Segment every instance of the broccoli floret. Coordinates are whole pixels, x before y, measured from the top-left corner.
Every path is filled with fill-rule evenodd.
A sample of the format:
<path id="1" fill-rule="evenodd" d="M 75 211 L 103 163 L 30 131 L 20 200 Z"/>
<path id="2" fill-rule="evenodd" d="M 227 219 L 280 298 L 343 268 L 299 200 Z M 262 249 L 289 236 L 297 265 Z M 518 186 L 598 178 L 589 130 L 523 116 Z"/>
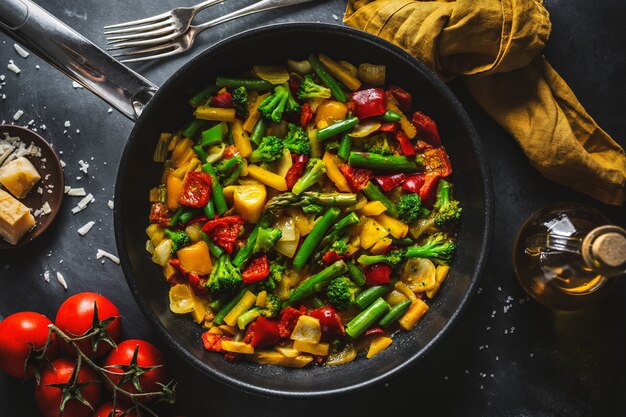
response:
<path id="1" fill-rule="evenodd" d="M 282 140 L 276 136 L 265 136 L 262 140 L 257 149 L 253 150 L 248 160 L 253 163 L 262 162 L 271 162 L 282 157 L 284 148 L 284 144 Z"/>
<path id="2" fill-rule="evenodd" d="M 317 215 L 321 214 L 324 209 L 324 207 L 320 205 L 314 204 L 310 204 L 302 207 L 302 211 L 306 214 L 313 214 L 317 216 Z"/>
<path id="3" fill-rule="evenodd" d="M 236 113 L 239 118 L 243 119 L 247 117 L 249 113 L 248 106 L 249 102 L 248 101 L 248 95 L 245 87 L 241 86 L 232 91 L 232 97 L 233 105 L 236 110 Z"/>
<path id="4" fill-rule="evenodd" d="M 263 290 L 272 291 L 276 288 L 277 284 L 281 281 L 283 276 L 286 269 L 285 265 L 277 260 L 270 263 L 270 272 L 268 276 L 263 280 L 257 283 L 258 289 Z"/>
<path id="5" fill-rule="evenodd" d="M 343 239 L 337 240 L 333 242 L 330 246 L 329 251 L 334 251 L 337 255 L 342 256 L 346 255 L 349 249 L 349 247 L 347 243 L 348 239 L 349 238 L 345 238 Z"/>
<path id="6" fill-rule="evenodd" d="M 282 234 L 282 230 L 275 228 L 264 228 L 260 227 L 258 233 L 254 247 L 253 253 L 264 252 L 268 252 L 277 242 L 281 238 Z"/>
<path id="7" fill-rule="evenodd" d="M 192 242 L 189 236 L 184 231 L 180 230 L 175 230 L 165 229 L 164 231 L 166 236 L 172 241 L 172 247 L 171 251 L 173 253 L 186 246 L 190 245 Z"/>
<path id="8" fill-rule="evenodd" d="M 377 134 L 364 142 L 363 146 L 363 150 L 367 152 L 373 153 L 386 156 L 396 154 L 394 147 L 390 144 L 388 138 L 386 134 Z"/>
<path id="9" fill-rule="evenodd" d="M 239 269 L 234 266 L 233 265 L 228 254 L 223 254 L 218 259 L 206 283 L 206 286 L 211 292 L 219 294 L 227 293 L 231 292 L 237 288 L 242 284 L 242 277 Z"/>
<path id="10" fill-rule="evenodd" d="M 307 164 L 306 170 L 302 177 L 293 185 L 292 192 L 297 195 L 298 195 L 318 182 L 326 172 L 325 163 L 319 158 L 311 158 Z"/>
<path id="11" fill-rule="evenodd" d="M 342 276 L 331 281 L 327 287 L 326 293 L 330 304 L 339 309 L 344 310 L 346 309 L 355 302 L 355 297 L 360 291 L 359 287 L 346 277 Z"/>
<path id="12" fill-rule="evenodd" d="M 282 85 L 279 85 L 274 88 L 274 93 L 264 99 L 258 106 L 258 111 L 266 118 L 278 123 L 281 121 L 283 112 L 284 112 L 288 101 L 290 97 L 290 93 L 289 89 Z"/>
<path id="13" fill-rule="evenodd" d="M 237 155 L 232 158 L 222 161 L 215 165 L 215 169 L 217 177 L 222 185 L 226 186 L 234 184 L 241 172 L 243 168 L 243 161 L 241 156 Z"/>
<path id="14" fill-rule="evenodd" d="M 357 262 L 363 265 L 370 265 L 378 263 L 384 263 L 394 265 L 400 263 L 404 258 L 404 252 L 401 250 L 395 250 L 386 254 L 372 255 L 361 255 L 357 260 Z"/>
<path id="15" fill-rule="evenodd" d="M 407 248 L 404 255 L 408 258 L 416 258 L 414 257 L 428 258 L 445 262 L 449 262 L 453 255 L 455 250 L 455 244 L 449 237 L 442 233 L 438 232 L 427 237 L 427 239 L 420 245 Z"/>
<path id="16" fill-rule="evenodd" d="M 460 218 L 462 210 L 457 200 L 450 199 L 451 185 L 448 181 L 440 180 L 438 187 L 437 196 L 434 208 L 436 210 L 435 223 L 437 226 L 441 226 L 457 222 Z"/>
<path id="17" fill-rule="evenodd" d="M 331 91 L 329 88 L 320 85 L 316 83 L 311 75 L 307 74 L 302 81 L 298 89 L 297 94 L 298 99 L 303 100 L 310 98 L 331 98 Z"/>
<path id="18" fill-rule="evenodd" d="M 419 195 L 414 193 L 402 195 L 397 205 L 400 217 L 405 223 L 411 223 L 423 215 L 422 210 L 421 199 Z"/>
<path id="19" fill-rule="evenodd" d="M 284 144 L 287 149 L 291 152 L 297 154 L 302 154 L 310 156 L 312 151 L 310 141 L 308 135 L 302 128 L 298 126 L 293 123 L 289 123 L 288 128 L 288 133 L 284 140 Z"/>
<path id="20" fill-rule="evenodd" d="M 288 84 L 286 82 L 283 86 L 287 89 L 288 95 L 287 101 L 285 107 L 285 112 L 288 114 L 292 115 L 299 112 L 300 110 L 300 106 L 293 96 L 290 88 Z"/>
<path id="21" fill-rule="evenodd" d="M 277 315 L 281 308 L 281 302 L 276 296 L 272 294 L 268 294 L 266 298 L 265 307 L 254 307 L 240 315 L 238 318 L 237 323 L 238 327 L 243 330 L 248 324 L 256 319 L 260 316 L 267 318 L 273 317 Z"/>

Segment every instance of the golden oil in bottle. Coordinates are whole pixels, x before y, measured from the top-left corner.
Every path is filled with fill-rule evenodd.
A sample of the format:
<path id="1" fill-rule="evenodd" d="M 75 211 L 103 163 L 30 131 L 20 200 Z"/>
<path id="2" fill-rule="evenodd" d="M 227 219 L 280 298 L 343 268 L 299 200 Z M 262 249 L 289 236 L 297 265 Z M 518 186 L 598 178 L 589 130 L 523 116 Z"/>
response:
<path id="1" fill-rule="evenodd" d="M 576 203 L 560 203 L 545 207 L 530 216 L 519 230 L 513 248 L 513 266 L 518 280 L 526 292 L 538 302 L 551 309 L 565 311 L 582 309 L 598 301 L 608 294 L 616 276 L 626 273 L 626 230 L 618 226 L 612 225 L 610 219 L 594 208 Z"/>

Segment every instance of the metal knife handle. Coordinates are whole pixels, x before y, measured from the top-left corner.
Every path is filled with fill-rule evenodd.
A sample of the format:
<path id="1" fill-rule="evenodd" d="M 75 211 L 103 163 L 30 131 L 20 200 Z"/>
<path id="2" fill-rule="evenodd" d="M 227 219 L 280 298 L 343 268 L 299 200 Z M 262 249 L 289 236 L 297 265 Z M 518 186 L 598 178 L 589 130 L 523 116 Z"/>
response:
<path id="1" fill-rule="evenodd" d="M 133 121 L 137 119 L 144 107 L 157 90 L 157 86 L 119 62 L 81 35 L 39 6 L 30 0 L 0 0 L 0 29 L 16 40 L 20 44 L 33 52 L 100 97 Z"/>

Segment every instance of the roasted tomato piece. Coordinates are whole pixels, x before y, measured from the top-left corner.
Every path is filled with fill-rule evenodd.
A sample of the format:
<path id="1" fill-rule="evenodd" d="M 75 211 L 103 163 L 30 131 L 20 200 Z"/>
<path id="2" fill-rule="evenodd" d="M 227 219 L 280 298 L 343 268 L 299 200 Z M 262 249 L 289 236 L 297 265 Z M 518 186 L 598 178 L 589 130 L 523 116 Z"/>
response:
<path id="1" fill-rule="evenodd" d="M 387 109 L 386 95 L 384 90 L 381 88 L 370 88 L 368 89 L 360 90 L 355 92 L 351 95 L 351 99 L 354 115 L 361 119 L 367 118 L 384 114 Z"/>
<path id="2" fill-rule="evenodd" d="M 301 310 L 296 309 L 290 306 L 282 310 L 280 314 L 280 318 L 278 324 L 279 330 L 279 334 L 281 338 L 289 338 L 294 329 L 297 322 L 300 316 L 305 313 Z"/>
<path id="3" fill-rule="evenodd" d="M 351 189 L 355 192 L 359 192 L 368 184 L 374 174 L 371 170 L 362 168 L 354 168 L 346 163 L 342 163 L 339 167 L 339 169 L 346 179 Z"/>
<path id="4" fill-rule="evenodd" d="M 233 145 L 229 145 L 224 149 L 223 160 L 227 160 L 232 158 L 240 154 L 238 149 Z"/>
<path id="5" fill-rule="evenodd" d="M 418 111 L 415 111 L 412 116 L 412 123 L 417 130 L 418 137 L 426 141 L 432 145 L 432 146 L 437 147 L 441 145 L 441 141 L 436 124 L 433 119 L 426 115 Z"/>
<path id="6" fill-rule="evenodd" d="M 392 267 L 384 263 L 378 263 L 366 266 L 364 272 L 366 279 L 366 284 L 371 286 L 376 285 L 387 284 L 391 282 Z"/>
<path id="7" fill-rule="evenodd" d="M 319 320 L 322 332 L 322 339 L 328 340 L 338 336 L 344 336 L 345 330 L 340 316 L 334 307 L 330 306 L 324 306 L 311 311 L 309 315 Z"/>
<path id="8" fill-rule="evenodd" d="M 323 260 L 324 264 L 329 265 L 339 260 L 344 259 L 344 256 L 338 255 L 336 251 L 332 250 L 334 251 L 329 251 L 325 253 L 322 257 L 322 262 Z"/>
<path id="9" fill-rule="evenodd" d="M 242 274 L 243 282 L 245 284 L 249 284 L 260 281 L 264 279 L 268 276 L 270 271 L 269 267 L 269 263 L 266 255 L 265 254 L 250 261 L 245 269 Z"/>
<path id="10" fill-rule="evenodd" d="M 214 334 L 209 332 L 202 333 L 202 339 L 204 347 L 209 351 L 218 352 L 224 352 L 221 344 L 223 340 L 232 340 L 231 336 Z"/>
<path id="11" fill-rule="evenodd" d="M 285 177 L 286 185 L 290 191 L 295 184 L 302 176 L 305 170 L 308 160 L 308 156 L 303 154 L 291 154 L 292 161 L 292 165 L 287 172 Z"/>
<path id="12" fill-rule="evenodd" d="M 181 205 L 197 208 L 204 207 L 208 202 L 210 197 L 212 180 L 211 176 L 205 172 L 190 172 L 185 175 L 183 187 L 183 192 L 179 201 Z"/>
<path id="13" fill-rule="evenodd" d="M 152 203 L 150 212 L 149 221 L 152 223 L 158 224 L 162 226 L 167 226 L 171 218 L 171 214 L 167 208 L 166 205 L 160 202 Z"/>
<path id="14" fill-rule="evenodd" d="M 377 130 L 383 132 L 388 132 L 392 133 L 397 131 L 398 129 L 398 123 L 396 122 L 384 122 L 386 123 L 381 123 L 381 127 Z"/>
<path id="15" fill-rule="evenodd" d="M 208 235 L 214 243 L 225 249 L 228 253 L 232 252 L 234 244 L 240 234 L 245 221 L 241 216 L 236 215 L 232 216 L 228 216 L 208 221 L 201 230 Z"/>
<path id="16" fill-rule="evenodd" d="M 313 113 L 311 108 L 309 104 L 305 102 L 305 103 L 301 105 L 300 114 L 300 125 L 304 128 L 308 125 L 312 118 Z"/>
<path id="17" fill-rule="evenodd" d="M 433 172 L 439 175 L 444 178 L 452 174 L 452 168 L 451 163 L 447 154 L 443 147 L 437 147 L 439 148 L 428 149 L 423 153 L 424 161 L 426 172 Z"/>

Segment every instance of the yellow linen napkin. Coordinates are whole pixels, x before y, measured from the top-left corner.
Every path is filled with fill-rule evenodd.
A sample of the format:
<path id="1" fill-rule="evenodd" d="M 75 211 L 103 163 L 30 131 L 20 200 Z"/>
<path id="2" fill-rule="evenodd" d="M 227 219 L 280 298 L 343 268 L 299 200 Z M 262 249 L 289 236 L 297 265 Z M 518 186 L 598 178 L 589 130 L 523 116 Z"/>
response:
<path id="1" fill-rule="evenodd" d="M 446 81 L 461 75 L 469 91 L 486 112 L 514 137 L 534 166 L 547 178 L 593 197 L 607 204 L 621 205 L 626 197 L 626 153 L 607 133 L 603 131 L 584 109 L 566 83 L 540 54 L 550 34 L 551 26 L 549 15 L 540 0 L 348 0 L 344 22 L 349 25 L 389 40 L 423 61 Z"/>

